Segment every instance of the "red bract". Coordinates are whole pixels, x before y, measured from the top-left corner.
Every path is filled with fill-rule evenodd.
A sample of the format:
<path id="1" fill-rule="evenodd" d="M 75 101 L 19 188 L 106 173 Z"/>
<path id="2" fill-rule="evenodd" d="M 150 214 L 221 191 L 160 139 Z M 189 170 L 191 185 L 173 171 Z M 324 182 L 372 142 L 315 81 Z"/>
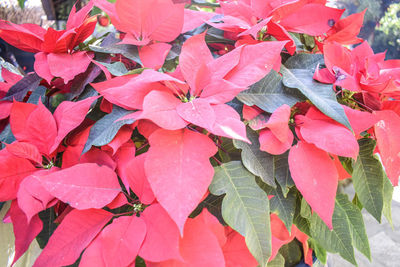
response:
<path id="1" fill-rule="evenodd" d="M 278 40 L 285 40 L 289 41 L 285 47 L 290 54 L 294 54 L 296 47 L 293 39 L 288 32 L 304 33 L 314 36 L 322 35 L 328 31 L 334 23 L 338 21 L 344 10 L 335 9 L 325 6 L 326 1 L 277 1 L 273 2 L 265 1 L 242 1 L 220 1 L 221 7 L 220 12 L 224 15 L 221 19 L 222 23 L 207 22 L 212 26 L 230 32 L 236 33 L 238 37 L 250 35 L 255 39 L 263 39 L 265 35 L 270 35 L 274 37 Z"/>
<path id="2" fill-rule="evenodd" d="M 172 45 L 166 43 L 174 40 L 181 32 L 183 26 L 184 12 L 184 4 L 175 4 L 170 0 L 150 0 L 146 1 L 138 0 L 119 0 L 115 2 L 115 5 L 110 3 L 105 0 L 97 0 L 96 5 L 103 9 L 111 18 L 112 24 L 120 31 L 126 33 L 123 39 L 122 43 L 141 46 L 139 49 L 139 55 L 144 67 L 156 68 L 157 69 L 161 67 Z"/>
<path id="3" fill-rule="evenodd" d="M 338 253 L 355 265 L 353 245 L 369 258 L 370 254 L 361 208 L 365 208 L 380 222 L 382 214 L 390 221 L 391 184 L 397 186 L 400 173 L 400 107 L 399 102 L 400 60 L 384 60 L 385 53 L 375 54 L 366 41 L 352 49 L 343 46 L 361 42 L 358 36 L 365 11 L 340 20 L 343 10 L 327 7 L 327 0 L 231 0 L 215 2 L 175 0 L 93 0 L 78 12 L 73 8 L 64 30 L 43 29 L 32 24 L 17 25 L 0 20 L 0 37 L 23 50 L 36 53 L 35 71 L 22 78 L 3 68 L 0 86 L 0 202 L 12 200 L 11 206 L 3 221 L 13 223 L 15 235 L 15 262 L 28 248 L 34 238 L 46 245 L 33 266 L 89 266 L 133 266 L 144 260 L 146 266 L 236 266 L 251 267 L 280 263 L 286 250 L 293 252 L 303 250 L 290 258 L 302 257 L 305 263 L 312 265 L 314 255 L 324 261 L 326 251 Z M 84 42 L 94 30 L 96 17 L 88 18 L 94 3 L 109 15 L 112 25 L 101 28 L 88 42 Z M 342 179 L 352 179 L 356 194 L 353 200 L 337 191 Z M 12 66 L 0 61 L 2 67 L 14 71 Z M 107 15 L 101 14 L 97 16 L 103 25 Z"/>
<path id="4" fill-rule="evenodd" d="M 364 42 L 352 50 L 346 48 L 335 42 L 324 44 L 324 51 L 325 63 L 329 72 L 323 70 L 325 78 L 314 77 L 323 83 L 330 83 L 334 80 L 334 84 L 348 90 L 359 92 L 367 92 L 371 95 L 377 95 L 378 100 L 384 97 L 397 97 L 399 94 L 399 88 L 400 70 L 398 60 L 390 61 L 384 61 L 385 53 L 375 54 L 367 42 Z"/>
<path id="5" fill-rule="evenodd" d="M 267 42 L 254 45 L 248 45 L 242 46 L 223 56 L 214 60 L 204 41 L 204 35 L 197 35 L 186 41 L 182 48 L 179 67 L 180 73 L 175 74 L 186 81 L 188 85 L 168 75 L 148 70 L 137 76 L 124 76 L 93 85 L 106 99 L 113 103 L 129 109 L 140 109 L 144 111 L 138 118 L 151 120 L 162 128 L 170 130 L 180 129 L 191 123 L 206 129 L 213 134 L 246 141 L 245 129 L 236 111 L 224 103 L 230 101 L 241 91 L 267 74 L 279 58 L 279 54 L 285 42 Z"/>
<path id="6" fill-rule="evenodd" d="M 17 25 L 7 21 L 0 20 L 0 37 L 12 45 L 22 50 L 35 53 L 35 61 L 34 68 L 37 74 L 46 80 L 49 84 L 54 77 L 62 77 L 65 84 L 77 75 L 85 71 L 90 63 L 93 55 L 86 52 L 75 51 L 74 48 L 81 43 L 92 34 L 97 21 L 95 17 L 86 18 L 94 4 L 91 2 L 77 13 L 74 5 L 67 22 L 66 30 L 57 31 L 51 28 L 46 30 L 37 25 L 31 24 L 27 24 Z"/>

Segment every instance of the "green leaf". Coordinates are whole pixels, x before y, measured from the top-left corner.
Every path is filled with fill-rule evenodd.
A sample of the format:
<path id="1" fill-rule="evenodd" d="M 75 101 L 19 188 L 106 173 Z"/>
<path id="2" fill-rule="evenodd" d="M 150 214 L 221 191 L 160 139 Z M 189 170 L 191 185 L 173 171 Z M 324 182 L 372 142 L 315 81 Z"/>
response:
<path id="1" fill-rule="evenodd" d="M 106 67 L 107 69 L 112 75 L 117 76 L 122 76 L 127 74 L 128 72 L 128 71 L 123 63 L 121 62 L 108 63 L 100 62 L 98 60 L 98 64 L 99 63 Z"/>
<path id="2" fill-rule="evenodd" d="M 347 217 L 354 246 L 362 253 L 371 261 L 371 255 L 369 243 L 365 228 L 364 221 L 360 210 L 353 204 L 349 200 L 347 195 L 342 194 L 338 194 L 336 198 L 336 208 L 341 208 L 345 213 Z"/>
<path id="3" fill-rule="evenodd" d="M 24 9 L 26 0 L 18 0 L 18 3 L 21 9 Z"/>
<path id="4" fill-rule="evenodd" d="M 274 197 L 270 199 L 270 210 L 278 215 L 279 217 L 285 225 L 290 234 L 296 207 L 296 199 L 297 195 L 295 190 L 294 189 L 290 190 L 286 197 L 283 195 L 281 190 L 278 186 L 271 194 L 275 196 Z"/>
<path id="5" fill-rule="evenodd" d="M 271 253 L 271 240 L 269 206 L 268 198 L 265 192 L 259 188 L 255 181 L 255 177 L 245 169 L 241 162 L 237 161 L 231 161 L 215 168 L 215 174 L 212 182 L 209 188 L 210 192 L 215 195 L 219 195 L 226 194 L 222 203 L 222 215 L 226 223 L 239 233 L 244 236 L 247 246 L 252 254 L 257 260 L 261 266 L 266 266 Z"/>
<path id="6" fill-rule="evenodd" d="M 393 189 L 394 191 L 393 186 L 389 179 L 388 178 L 384 172 L 384 176 L 383 195 L 383 215 L 385 216 L 392 228 L 394 228 L 392 220 L 391 207 L 392 205 Z"/>
<path id="7" fill-rule="evenodd" d="M 255 175 L 260 177 L 264 182 L 273 187 L 276 187 L 275 178 L 281 186 L 285 198 L 288 191 L 289 191 L 289 187 L 293 187 L 294 183 L 290 175 L 288 164 L 287 153 L 280 155 L 275 156 L 263 151 L 259 149 L 260 146 L 257 133 L 247 128 L 247 136 L 252 144 L 250 144 L 240 141 L 236 140 L 232 141 L 236 148 L 242 149 L 242 160 L 243 164 L 249 171 Z"/>
<path id="8" fill-rule="evenodd" d="M 58 225 L 54 223 L 55 218 L 55 214 L 54 207 L 51 208 L 47 209 L 39 213 L 39 216 L 43 223 L 43 228 L 41 232 L 37 235 L 36 239 L 41 249 L 42 248 L 43 249 L 46 245 L 49 239 L 56 229 Z"/>
<path id="9" fill-rule="evenodd" d="M 300 242 L 299 243 L 296 239 L 291 242 L 287 244 L 286 244 L 279 249 L 279 253 L 284 257 L 286 266 L 294 266 L 298 264 L 301 260 L 303 256 L 302 250 Z"/>
<path id="10" fill-rule="evenodd" d="M 222 137 L 219 139 L 223 142 L 221 143 L 220 144 L 220 148 L 218 153 L 223 163 L 235 160 L 240 160 L 241 158 L 241 154 L 240 150 L 235 147 L 233 143 L 233 140 L 229 138 Z"/>
<path id="11" fill-rule="evenodd" d="M 332 219 L 333 229 L 331 231 L 315 212 L 313 214 L 310 221 L 311 225 L 310 226 L 311 236 L 324 248 L 329 252 L 335 253 L 339 253 L 342 257 L 351 263 L 355 265 L 357 264 L 355 259 L 351 233 L 350 230 L 350 226 L 348 221 L 346 212 L 339 206 L 335 205 L 334 213 Z"/>
<path id="12" fill-rule="evenodd" d="M 273 70 L 262 79 L 256 83 L 250 86 L 250 88 L 240 93 L 237 97 L 240 101 L 249 106 L 255 105 L 267 112 L 272 113 L 279 107 L 284 104 L 291 106 L 297 103 L 305 100 L 304 96 L 299 92 L 290 88 L 284 87 L 282 81 L 282 77 L 275 71 Z"/>
<path id="13" fill-rule="evenodd" d="M 273 164 L 275 172 L 275 178 L 281 187 L 283 194 L 286 198 L 288 191 L 289 193 L 289 188 L 293 187 L 294 186 L 294 182 L 293 181 L 289 170 L 288 157 L 289 152 L 279 155 L 274 155 L 273 160 L 274 164 Z"/>
<path id="14" fill-rule="evenodd" d="M 382 166 L 379 160 L 374 157 L 373 153 L 376 143 L 373 139 L 364 138 L 359 140 L 360 151 L 356 162 L 353 168 L 353 174 L 352 178 L 355 190 L 360 201 L 365 209 L 379 222 L 381 222 L 381 218 L 383 207 L 383 192 L 384 178 Z"/>
<path id="15" fill-rule="evenodd" d="M 285 259 L 279 252 L 272 261 L 268 262 L 267 267 L 285 267 Z"/>
<path id="16" fill-rule="evenodd" d="M 275 180 L 275 176 L 273 155 L 267 153 L 260 150 L 260 146 L 257 133 L 251 130 L 247 126 L 247 136 L 251 144 L 242 141 L 234 140 L 233 143 L 235 147 L 242 150 L 242 160 L 243 164 L 249 171 L 255 175 L 260 177 L 264 182 L 273 187 L 276 187 Z"/>
<path id="17" fill-rule="evenodd" d="M 327 261 L 327 253 L 325 249 L 317 242 L 312 238 L 309 238 L 308 241 L 315 254 L 315 255 L 321 263 L 325 265 Z"/>
<path id="18" fill-rule="evenodd" d="M 88 139 L 83 149 L 82 154 L 88 151 L 93 146 L 102 146 L 107 144 L 111 142 L 122 126 L 133 123 L 135 121 L 132 119 L 116 121 L 126 115 L 127 115 L 134 111 L 129 111 L 122 108 L 114 105 L 111 113 L 106 115 L 95 123 L 90 130 Z"/>
<path id="19" fill-rule="evenodd" d="M 303 197 L 301 200 L 301 203 L 300 214 L 303 218 L 310 219 L 311 219 L 312 214 L 311 209 L 309 205 Z"/>
<path id="20" fill-rule="evenodd" d="M 108 54 L 121 54 L 127 58 L 132 60 L 142 65 L 139 55 L 137 46 L 133 45 L 125 44 L 113 44 L 109 46 L 104 47 L 90 44 L 89 47 L 92 51 Z"/>
<path id="21" fill-rule="evenodd" d="M 352 129 L 342 106 L 337 102 L 336 97 L 331 85 L 323 84 L 313 80 L 313 75 L 312 71 L 305 69 L 289 69 L 284 66 L 281 66 L 281 72 L 283 76 L 283 84 L 288 87 L 292 88 L 296 88 L 300 90 L 321 112 L 347 127 L 347 128 Z"/>
<path id="22" fill-rule="evenodd" d="M 355 194 L 353 198 L 352 202 L 360 211 L 364 208 L 363 207 L 356 193 Z"/>
<path id="23" fill-rule="evenodd" d="M 27 103 L 38 104 L 39 100 L 44 101 L 43 96 L 44 98 L 47 88 L 43 86 L 39 86 L 32 92 L 28 99 Z"/>
<path id="24" fill-rule="evenodd" d="M 290 57 L 284 64 L 286 68 L 291 69 L 307 69 L 313 71 L 315 70 L 318 64 L 323 64 L 324 62 L 324 56 L 321 54 L 316 54 L 300 53 Z"/>

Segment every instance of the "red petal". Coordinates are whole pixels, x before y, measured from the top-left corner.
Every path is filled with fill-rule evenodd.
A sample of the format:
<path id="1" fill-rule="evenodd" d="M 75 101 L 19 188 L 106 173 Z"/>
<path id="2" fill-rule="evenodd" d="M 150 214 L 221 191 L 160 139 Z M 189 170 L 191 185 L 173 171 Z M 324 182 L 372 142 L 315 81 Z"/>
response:
<path id="1" fill-rule="evenodd" d="M 143 102 L 143 113 L 141 118 L 148 119 L 152 121 L 162 128 L 170 130 L 174 130 L 184 128 L 187 124 L 181 117 L 178 113 L 176 109 L 182 102 L 171 93 L 169 92 L 158 91 L 154 90 L 149 93 L 145 98 Z"/>
<path id="2" fill-rule="evenodd" d="M 244 124 L 240 119 L 240 115 L 231 107 L 225 104 L 221 104 L 217 105 L 211 105 L 214 110 L 216 118 L 215 124 L 214 124 L 212 129 L 209 129 L 209 131 L 216 135 L 222 136 L 243 141 L 246 142 L 250 142 L 247 138 L 246 132 L 246 128 Z"/>
<path id="3" fill-rule="evenodd" d="M 231 230 L 227 235 L 227 240 L 224 246 L 222 247 L 226 264 L 226 267 L 253 267 L 258 266 L 258 262 L 256 260 L 249 251 L 245 242 L 245 238 L 234 230 Z"/>
<path id="4" fill-rule="evenodd" d="M 50 173 L 56 171 L 56 169 L 52 170 L 44 170 L 35 172 L 33 175 L 26 177 L 21 183 L 17 194 L 18 202 L 19 207 L 23 210 L 29 223 L 33 217 L 41 211 L 45 210 L 50 202 L 55 198 L 48 193 L 46 189 L 41 185 L 40 177 Z"/>
<path id="5" fill-rule="evenodd" d="M 271 256 L 269 260 L 270 261 L 274 259 L 277 254 L 279 250 L 283 245 L 288 243 L 292 241 L 295 237 L 292 233 L 292 236 L 288 231 L 286 227 L 279 217 L 275 214 L 271 213 L 270 219 L 271 225 L 271 231 L 272 237 L 271 241 L 272 249 Z"/>
<path id="6" fill-rule="evenodd" d="M 345 9 L 342 10 L 325 6 L 325 4 L 315 4 L 311 3 L 306 5 L 305 5 L 290 15 L 282 19 L 279 23 L 287 30 L 291 32 L 304 33 L 312 36 L 316 36 L 321 35 L 325 33 L 331 28 L 330 21 L 337 22 L 340 18 Z"/>
<path id="7" fill-rule="evenodd" d="M 108 204 L 117 196 L 120 191 L 120 187 L 117 176 L 111 169 L 105 166 L 99 166 L 94 163 L 84 163 L 41 177 L 43 187 L 51 194 L 57 198 L 71 205 L 72 207 L 80 209 L 101 208 Z"/>
<path id="8" fill-rule="evenodd" d="M 379 121 L 378 117 L 374 114 L 368 112 L 364 112 L 350 108 L 346 106 L 343 106 L 345 113 L 348 118 L 352 128 L 357 137 L 360 133 L 369 129 Z"/>
<path id="9" fill-rule="evenodd" d="M 338 174 L 334 163 L 327 153 L 310 144 L 300 141 L 298 144 L 292 147 L 289 153 L 289 167 L 291 175 L 298 189 L 314 211 L 317 213 L 330 229 L 332 229 L 332 217 L 334 209 L 336 193 L 338 182 Z M 321 177 L 321 173 L 325 174 Z"/>
<path id="10" fill-rule="evenodd" d="M 134 158 L 126 165 L 124 173 L 128 182 L 129 186 L 132 190 L 138 197 L 141 203 L 147 204 L 151 204 L 155 199 L 155 197 L 145 173 L 144 164 L 146 159 L 147 153 L 144 153 Z"/>
<path id="11" fill-rule="evenodd" d="M 94 88 L 110 102 L 112 103 L 130 110 L 141 109 L 144 97 L 152 90 L 169 90 L 158 81 L 173 81 L 181 83 L 182 82 L 166 74 L 155 71 L 156 70 L 146 69 L 139 75 L 129 75 L 117 77 L 100 83 L 91 84 Z"/>
<path id="12" fill-rule="evenodd" d="M 132 0 L 128 1 L 117 1 L 115 6 L 120 23 L 118 26 L 122 26 L 121 31 L 134 33 L 137 39 L 145 39 L 149 38 L 152 40 L 163 42 L 168 42 L 172 41 L 180 34 L 183 24 L 183 18 L 184 4 L 176 5 L 168 0 L 150 0 L 146 1 L 136 0 Z"/>
<path id="13" fill-rule="evenodd" d="M 91 62 L 91 58 L 93 58 L 93 54 L 90 54 L 84 51 L 79 51 L 81 52 L 76 52 L 72 54 L 63 53 L 57 54 L 52 53 L 48 54 L 47 59 L 51 74 L 54 76 L 63 78 L 65 84 L 71 80 L 77 75 L 86 71 L 88 67 Z"/>
<path id="14" fill-rule="evenodd" d="M 283 142 L 287 142 L 290 136 L 290 132 L 291 132 L 288 125 L 291 113 L 291 107 L 285 104 L 276 109 L 272 114 L 266 125 L 272 132 L 279 141 Z"/>
<path id="15" fill-rule="evenodd" d="M 153 44 L 147 45 L 140 48 L 139 49 L 139 56 L 144 68 L 147 68 L 158 69 L 162 67 L 164 63 L 165 59 L 169 52 L 172 46 L 170 44 L 162 43 L 155 43 Z"/>
<path id="16" fill-rule="evenodd" d="M 292 132 L 290 131 L 288 132 L 288 136 L 285 142 L 281 142 L 270 129 L 262 129 L 259 136 L 260 150 L 265 151 L 269 153 L 274 155 L 278 155 L 282 154 L 288 150 L 292 145 L 294 137 Z"/>
<path id="17" fill-rule="evenodd" d="M 247 88 L 238 86 L 226 80 L 222 79 L 215 79 L 217 80 L 212 80 L 206 85 L 201 93 L 201 98 L 205 99 L 211 104 L 222 104 L 230 101 L 236 97 L 236 95 Z"/>
<path id="18" fill-rule="evenodd" d="M 22 180 L 26 177 L 30 175 L 37 170 L 32 164 L 29 160 L 17 157 L 7 152 L 8 150 L 4 149 L 0 151 L 0 202 L 11 200 L 16 198 L 19 186 Z"/>
<path id="19" fill-rule="evenodd" d="M 190 123 L 194 124 L 203 128 L 210 129 L 215 122 L 215 118 L 216 116 L 213 109 L 207 100 L 200 98 L 198 98 L 186 103 L 181 103 L 175 108 L 180 117 Z"/>
<path id="20" fill-rule="evenodd" d="M 142 246 L 139 252 L 139 256 L 148 261 L 157 262 L 172 259 L 182 259 L 179 250 L 179 230 L 166 211 L 158 204 L 153 204 L 145 209 L 145 210 L 141 215 L 146 224 L 147 229 L 147 233 Z"/>
<path id="21" fill-rule="evenodd" d="M 12 131 L 17 140 L 21 142 L 26 142 L 30 143 L 38 148 L 40 152 L 46 155 L 49 155 L 53 144 L 57 134 L 57 128 L 56 123 L 50 111 L 39 101 L 38 106 L 26 103 L 14 102 L 13 105 L 10 116 L 10 122 Z"/>
<path id="22" fill-rule="evenodd" d="M 48 53 L 40 52 L 35 54 L 34 70 L 38 75 L 39 76 L 43 78 L 50 84 L 53 78 L 53 76 L 50 70 L 47 57 L 48 57 Z"/>
<path id="23" fill-rule="evenodd" d="M 170 267 L 168 266 L 181 267 L 187 266 L 200 267 L 206 266 L 215 267 L 225 266 L 225 262 L 222 250 L 216 237 L 201 218 L 197 217 L 194 219 L 189 219 L 185 225 L 185 229 L 183 237 L 180 241 L 180 251 L 184 261 L 171 260 L 153 264 L 146 264 L 150 267 Z"/>
<path id="24" fill-rule="evenodd" d="M 103 229 L 99 237 L 102 244 L 102 254 L 106 266 L 126 266 L 134 261 L 139 250 L 146 235 L 146 225 L 143 219 L 134 215 L 130 216 L 125 216 L 114 219 L 112 223 Z"/>
<path id="25" fill-rule="evenodd" d="M 19 207 L 16 200 L 13 200 L 9 212 L 13 226 L 13 231 L 15 235 L 15 253 L 12 265 L 24 254 L 29 247 L 31 243 L 35 238 L 42 230 L 43 224 L 41 220 L 37 214 L 29 223 L 23 211 Z"/>
<path id="26" fill-rule="evenodd" d="M 44 249 L 33 265 L 35 267 L 60 266 L 64 266 L 72 264 L 78 259 L 81 253 L 100 231 L 107 222 L 112 218 L 113 214 L 104 210 L 89 209 L 87 210 L 74 210 L 69 213 L 58 227 L 50 238 L 49 241 Z"/>
<path id="27" fill-rule="evenodd" d="M 400 135 L 399 137 L 400 129 L 400 118 L 394 111 L 388 110 L 376 112 L 380 120 L 375 126 L 375 133 L 377 141 L 377 145 L 379 149 L 380 155 L 387 174 L 393 185 L 397 187 L 400 174 Z"/>
<path id="28" fill-rule="evenodd" d="M 211 12 L 192 10 L 188 9 L 184 9 L 184 24 L 181 33 L 186 33 L 184 32 L 190 31 L 200 26 L 206 21 L 212 18 L 215 14 Z"/>
<path id="29" fill-rule="evenodd" d="M 18 157 L 28 159 L 40 165 L 42 164 L 42 156 L 39 152 L 36 146 L 29 144 L 31 143 L 19 142 L 15 142 L 9 145 L 5 145 L 8 152 Z"/>
<path id="30" fill-rule="evenodd" d="M 67 135 L 67 134 L 80 125 L 85 118 L 88 111 L 90 107 L 94 100 L 98 98 L 97 96 L 93 97 L 90 97 L 84 100 L 76 102 L 64 101 L 58 106 L 53 115 L 57 125 L 58 130 L 57 132 L 57 136 L 55 140 L 54 144 L 51 150 L 55 150 L 59 144 Z"/>
<path id="31" fill-rule="evenodd" d="M 314 120 L 303 117 L 303 122 L 300 126 L 301 135 L 306 142 L 314 144 L 321 149 L 333 154 L 345 157 L 357 158 L 359 150 L 357 140 L 351 131 L 335 122 L 332 122 L 320 120 Z M 301 114 L 300 116 L 296 116 L 296 120 L 302 119 Z"/>
<path id="32" fill-rule="evenodd" d="M 29 52 L 35 53 L 41 51 L 41 45 L 43 41 L 43 38 L 45 31 L 43 28 L 38 25 L 34 24 L 24 24 L 20 25 L 14 24 L 8 21 L 0 20 L 0 38 L 4 39 L 8 43 L 22 50 Z"/>
<path id="33" fill-rule="evenodd" d="M 280 57 L 280 53 L 286 42 L 263 42 L 253 45 L 245 45 L 242 51 L 238 65 L 227 74 L 224 78 L 229 81 L 241 87 L 246 87 L 251 85 L 258 81 L 270 72 L 274 64 Z"/>
<path id="34" fill-rule="evenodd" d="M 189 85 L 191 89 L 192 95 L 196 95 L 192 92 L 197 92 L 203 88 L 197 88 L 197 80 L 203 79 L 204 80 L 210 77 L 198 77 L 202 74 L 199 71 L 202 66 L 206 65 L 213 60 L 212 54 L 206 44 L 205 40 L 205 36 L 206 32 L 202 34 L 195 35 L 190 38 L 183 44 L 181 53 L 179 57 L 179 63 L 180 69 L 185 79 Z"/>
<path id="35" fill-rule="evenodd" d="M 159 202 L 168 213 L 178 226 L 182 234 L 184 224 L 188 216 L 198 204 L 206 191 L 212 179 L 214 171 L 208 159 L 218 151 L 213 142 L 206 136 L 186 129 L 173 131 L 168 131 L 160 128 L 149 137 L 150 148 L 145 163 L 145 172 L 154 193 Z M 172 195 L 169 191 L 171 186 L 175 189 Z"/>
<path id="36" fill-rule="evenodd" d="M 334 159 L 334 161 L 339 177 L 338 179 L 340 180 L 344 180 L 352 177 L 344 168 L 339 159 L 335 154 Z"/>

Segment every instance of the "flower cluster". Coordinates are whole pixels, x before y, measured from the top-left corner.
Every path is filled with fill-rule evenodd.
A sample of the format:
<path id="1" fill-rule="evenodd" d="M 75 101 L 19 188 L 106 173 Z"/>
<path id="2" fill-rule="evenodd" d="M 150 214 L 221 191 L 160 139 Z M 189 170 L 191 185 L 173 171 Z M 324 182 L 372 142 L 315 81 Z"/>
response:
<path id="1" fill-rule="evenodd" d="M 365 11 L 342 19 L 343 10 L 328 7 L 325 0 L 228 0 L 215 3 L 171 0 L 92 0 L 78 12 L 73 7 L 64 30 L 45 29 L 31 24 L 17 25 L 0 19 L 0 38 L 22 50 L 35 53 L 34 72 L 23 76 L 7 64 L 2 66 L 0 88 L 0 202 L 11 201 L 11 206 L 4 220 L 13 224 L 15 235 L 15 262 L 22 256 L 36 237 L 44 248 L 33 266 L 64 266 L 77 263 L 81 266 L 202 266 L 264 266 L 269 262 L 284 264 L 283 246 L 301 244 L 302 257 L 307 264 L 313 265 L 313 254 L 322 262 L 326 261 L 326 251 L 337 253 L 355 265 L 354 246 L 370 258 L 369 245 L 360 211 L 363 207 L 379 221 L 383 213 L 390 220 L 391 194 L 400 177 L 400 60 L 385 60 L 385 53 L 374 54 L 368 43 L 357 37 Z M 357 195 L 352 201 L 337 192 L 339 181 L 351 178 Z M 102 34 L 92 32 L 107 25 L 107 16 L 112 25 Z M 94 6 L 102 10 L 103 14 L 90 16 Z M 50 232 L 42 225 L 45 221 L 54 228 Z"/>

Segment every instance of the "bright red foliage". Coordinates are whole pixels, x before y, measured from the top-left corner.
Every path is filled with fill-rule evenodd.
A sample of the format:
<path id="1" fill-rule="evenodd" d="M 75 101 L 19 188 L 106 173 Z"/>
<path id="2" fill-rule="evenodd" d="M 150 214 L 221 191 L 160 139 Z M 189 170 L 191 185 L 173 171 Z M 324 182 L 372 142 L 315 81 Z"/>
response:
<path id="1" fill-rule="evenodd" d="M 34 73 L 23 78 L 2 66 L 0 88 L 0 202 L 13 201 L 4 221 L 12 222 L 15 234 L 15 261 L 21 257 L 35 238 L 42 239 L 45 211 L 57 217 L 48 219 L 48 224 L 58 225 L 33 266 L 68 266 L 80 259 L 80 266 L 134 266 L 136 260 L 143 260 L 147 266 L 257 266 L 275 259 L 280 248 L 296 239 L 302 243 L 304 261 L 311 266 L 314 247 L 316 256 L 324 249 L 312 231 L 303 230 L 297 220 L 311 222 L 298 210 L 302 197 L 330 229 L 334 228 L 332 220 L 339 181 L 353 176 L 352 168 L 362 152 L 359 139 L 368 139 L 379 155 L 387 175 L 394 186 L 398 185 L 400 173 L 400 60 L 385 60 L 385 53 L 374 54 L 368 43 L 357 37 L 366 11 L 340 19 L 344 10 L 328 7 L 326 0 L 220 0 L 216 2 L 172 0 L 92 0 L 78 12 L 73 6 L 64 30 L 45 29 L 33 24 L 17 25 L 0 19 L 0 37 L 15 47 L 35 54 Z M 303 83 L 303 77 L 295 77 L 302 95 L 289 85 L 283 67 L 292 72 L 290 65 L 304 65 L 300 58 L 313 58 L 315 52 L 323 54 L 325 68 L 317 67 L 312 79 L 333 86 L 318 84 L 311 79 Z M 97 16 L 89 17 L 94 5 L 105 11 L 98 20 L 110 20 L 115 29 L 93 35 L 97 21 Z M 221 196 L 213 196 L 213 181 L 226 174 L 231 192 Z M 236 217 L 234 223 L 224 217 L 240 205 L 252 211 Z M 277 199 L 294 206 L 285 219 L 276 204 Z M 265 199 L 254 199 L 253 195 L 242 194 L 241 189 L 257 189 Z M 228 169 L 227 164 L 240 158 L 244 164 L 242 169 Z M 41 87 L 28 89 L 30 75 L 35 75 Z M 348 128 L 334 119 L 337 114 L 350 124 Z M 271 99 L 279 101 L 273 108 L 263 105 Z M 213 12 L 193 10 L 207 4 Z M 303 38 L 307 38 L 310 43 L 295 47 Z M 271 236 L 271 240 L 255 240 L 261 236 Z M 256 188 L 241 186 L 252 182 Z M 359 44 L 354 49 L 346 45 Z M 262 191 L 275 193 L 269 196 Z"/>

